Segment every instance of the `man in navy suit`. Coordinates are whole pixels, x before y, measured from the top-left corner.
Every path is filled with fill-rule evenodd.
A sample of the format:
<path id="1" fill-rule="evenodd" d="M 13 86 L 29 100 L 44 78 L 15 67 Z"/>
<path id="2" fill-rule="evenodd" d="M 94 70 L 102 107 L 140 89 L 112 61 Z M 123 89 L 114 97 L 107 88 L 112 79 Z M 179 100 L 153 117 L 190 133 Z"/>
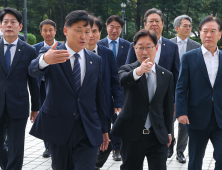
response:
<path id="1" fill-rule="evenodd" d="M 182 55 L 180 72 L 176 89 L 176 116 L 179 122 L 186 125 L 188 129 L 189 141 L 189 159 L 188 170 L 201 170 L 206 147 L 210 138 L 214 148 L 213 156 L 215 160 L 215 170 L 222 170 L 222 164 L 222 110 L 221 106 L 222 100 L 222 52 L 218 49 L 217 44 L 221 37 L 222 25 L 220 21 L 215 17 L 211 16 L 207 16 L 201 21 L 199 25 L 200 37 L 203 45 L 199 48 L 188 52 Z"/>
<path id="2" fill-rule="evenodd" d="M 118 68 L 125 64 L 127 56 L 128 51 L 130 44 L 129 42 L 119 37 L 121 33 L 122 29 L 124 25 L 124 21 L 117 15 L 111 15 L 106 21 L 106 25 L 108 36 L 105 38 L 97 42 L 99 43 L 96 44 L 101 45 L 110 48 L 113 52 L 116 59 L 117 65 L 118 63 Z M 120 148 L 121 144 L 121 140 L 120 138 L 113 135 L 112 138 L 113 155 L 113 159 L 116 161 L 121 161 Z M 113 125 L 117 117 L 117 115 L 113 115 L 115 116 L 112 119 Z"/>
<path id="3" fill-rule="evenodd" d="M 164 19 L 163 13 L 159 10 L 155 8 L 152 8 L 147 11 L 144 16 L 144 26 L 146 30 L 152 30 L 156 33 L 158 41 L 158 46 L 159 46 L 155 59 L 155 63 L 173 73 L 174 81 L 174 87 L 176 87 L 176 85 L 179 73 L 180 62 L 177 44 L 167 39 L 162 36 L 163 26 L 164 28 L 164 22 L 163 17 Z M 133 47 L 133 43 L 131 43 L 128 53 L 126 64 L 129 64 L 134 62 L 137 60 L 134 48 Z M 175 143 L 173 139 L 172 144 Z"/>
<path id="4" fill-rule="evenodd" d="M 56 40 L 54 39 L 56 34 L 56 23 L 54 21 L 47 19 L 43 21 L 39 24 L 40 32 L 44 40 L 44 41 L 41 42 L 34 45 L 33 45 L 36 49 L 37 54 L 39 55 L 39 52 L 42 47 L 50 47 L 56 43 Z M 42 106 L 46 96 L 45 88 L 45 84 L 43 76 L 42 78 L 41 76 L 38 80 L 39 85 L 40 89 L 40 98 L 41 106 Z M 49 149 L 47 141 L 44 141 L 45 147 L 46 148 L 42 156 L 45 158 L 50 157 Z M 63 43 L 58 42 L 58 46 L 59 46 Z"/>
<path id="5" fill-rule="evenodd" d="M 102 29 L 103 28 L 103 24 L 100 18 L 94 18 L 94 24 L 91 30 L 89 44 L 85 47 L 89 50 L 92 51 L 102 57 L 102 65 L 103 75 L 102 77 L 104 85 L 104 89 L 106 106 L 106 115 L 108 123 L 108 132 L 110 132 L 111 126 L 111 120 L 114 115 L 121 111 L 123 100 L 123 96 L 121 87 L 118 81 L 118 67 L 116 61 L 114 57 L 113 51 L 106 47 L 97 44 L 100 38 Z M 110 142 L 107 150 L 103 152 L 104 151 L 99 151 L 97 156 L 96 169 L 99 170 L 104 164 L 108 158 L 109 155 L 112 150 L 112 146 L 111 142 Z M 111 139 L 112 142 L 112 137 L 109 133 L 109 136 Z"/>
<path id="6" fill-rule="evenodd" d="M 24 147 L 25 129 L 29 115 L 29 95 L 27 87 L 27 82 L 28 82 L 30 94 L 31 94 L 31 117 L 30 119 L 33 123 L 39 111 L 39 92 L 38 83 L 36 78 L 32 78 L 28 73 L 28 67 L 31 61 L 37 57 L 37 55 L 34 48 L 18 38 L 18 34 L 22 27 L 22 17 L 21 13 L 14 9 L 10 8 L 4 8 L 0 15 L 0 19 L 2 26 L 3 37 L 0 41 L 0 83 L 0 93 L 2 94 L 0 97 L 0 165 L 3 170 L 22 170 L 24 151 Z M 8 147 L 8 152 L 4 147 L 4 142 L 5 140 L 4 135 L 7 128 L 7 137 L 9 138 Z"/>
<path id="7" fill-rule="evenodd" d="M 66 37 L 66 41 L 55 50 L 57 43 L 44 54 L 40 54 L 39 57 L 32 61 L 29 67 L 29 72 L 31 76 L 38 78 L 43 76 L 45 77 L 46 93 L 46 98 L 41 108 L 34 124 L 29 134 L 49 142 L 49 148 L 52 160 L 52 166 L 53 170 L 69 170 L 73 169 L 84 170 L 91 170 L 95 168 L 97 152 L 100 144 L 103 151 L 107 149 L 109 143 L 107 119 L 105 113 L 105 104 L 102 77 L 102 61 L 101 57 L 88 50 L 84 49 L 90 38 L 90 31 L 93 25 L 93 20 L 86 11 L 78 10 L 70 13 L 65 17 L 64 33 Z"/>

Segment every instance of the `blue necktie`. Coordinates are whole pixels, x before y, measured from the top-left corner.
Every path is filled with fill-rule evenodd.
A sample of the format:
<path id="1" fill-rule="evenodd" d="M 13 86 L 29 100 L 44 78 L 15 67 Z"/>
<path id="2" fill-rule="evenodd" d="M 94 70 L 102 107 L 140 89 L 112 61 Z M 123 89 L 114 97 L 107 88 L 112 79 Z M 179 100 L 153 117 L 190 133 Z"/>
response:
<path id="1" fill-rule="evenodd" d="M 148 73 L 147 83 L 148 91 L 149 98 L 149 102 L 150 104 L 152 100 L 154 95 L 154 83 L 153 79 L 152 70 Z M 150 116 L 149 112 L 146 120 L 145 127 L 147 129 L 149 129 L 151 127 L 151 123 L 150 118 L 149 114 Z"/>
<path id="2" fill-rule="evenodd" d="M 111 41 L 111 42 L 113 45 L 113 52 L 116 59 L 116 41 Z"/>
<path id="3" fill-rule="evenodd" d="M 77 94 L 79 93 L 81 86 L 81 71 L 80 64 L 78 58 L 81 56 L 77 53 L 75 53 L 74 56 L 75 58 L 73 71 L 73 75 L 75 86 L 75 90 Z"/>
<path id="4" fill-rule="evenodd" d="M 7 45 L 7 49 L 5 55 L 6 66 L 7 70 L 7 75 L 8 73 L 10 68 L 11 62 L 11 53 L 10 48 L 14 45 L 12 44 L 4 44 Z"/>

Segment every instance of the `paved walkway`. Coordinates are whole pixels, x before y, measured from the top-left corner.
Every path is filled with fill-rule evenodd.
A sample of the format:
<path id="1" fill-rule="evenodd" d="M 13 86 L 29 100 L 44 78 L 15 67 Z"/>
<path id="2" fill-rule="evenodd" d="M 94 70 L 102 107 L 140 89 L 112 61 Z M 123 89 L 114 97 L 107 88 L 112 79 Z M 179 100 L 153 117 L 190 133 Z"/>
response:
<path id="1" fill-rule="evenodd" d="M 45 151 L 43 141 L 36 138 L 30 135 L 29 136 L 29 131 L 32 125 L 28 119 L 28 123 L 26 129 L 25 146 L 24 161 L 23 170 L 51 170 L 51 159 L 49 158 L 43 158 L 41 154 Z M 213 148 L 211 143 L 209 142 L 207 147 L 206 152 L 203 163 L 203 166 L 202 170 L 213 170 L 215 165 L 214 166 L 215 162 L 213 158 Z M 180 164 L 176 159 L 176 157 L 175 152 L 174 154 L 171 158 L 167 160 L 167 169 L 170 170 L 187 170 L 187 163 L 183 164 Z M 122 161 L 118 162 L 112 160 L 112 155 L 110 155 L 109 158 L 101 170 L 119 170 L 120 168 L 121 162 Z M 146 159 L 144 162 L 144 170 L 148 170 L 148 167 Z M 187 148 L 184 154 L 186 157 L 188 163 L 188 153 Z M 177 138 L 177 123 L 175 123 L 175 134 Z"/>

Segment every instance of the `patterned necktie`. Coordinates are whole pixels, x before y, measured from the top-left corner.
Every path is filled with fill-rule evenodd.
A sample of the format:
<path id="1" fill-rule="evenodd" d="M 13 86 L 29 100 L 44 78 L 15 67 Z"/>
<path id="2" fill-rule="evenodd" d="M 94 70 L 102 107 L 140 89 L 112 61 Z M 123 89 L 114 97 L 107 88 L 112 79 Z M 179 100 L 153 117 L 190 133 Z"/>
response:
<path id="1" fill-rule="evenodd" d="M 154 95 L 154 83 L 153 79 L 152 70 L 148 73 L 147 82 L 148 92 L 149 98 L 149 102 L 150 104 Z M 149 114 L 149 112 L 146 120 L 145 127 L 147 129 L 149 129 L 151 127 L 151 123 Z"/>
<path id="2" fill-rule="evenodd" d="M 182 56 L 186 51 L 185 50 L 185 40 L 181 40 L 181 44 L 180 55 L 180 61 Z"/>
<path id="3" fill-rule="evenodd" d="M 111 41 L 111 42 L 113 45 L 113 52 L 116 59 L 116 41 Z"/>
<path id="4" fill-rule="evenodd" d="M 80 56 L 78 53 L 75 53 L 74 56 L 75 58 L 73 71 L 73 75 L 75 86 L 75 90 L 77 94 L 79 93 L 81 86 L 81 70 L 79 60 L 78 60 Z"/>
<path id="5" fill-rule="evenodd" d="M 5 55 L 6 66 L 7 70 L 7 75 L 8 73 L 10 68 L 11 62 L 11 53 L 10 48 L 14 45 L 12 44 L 5 44 L 7 45 L 7 49 Z"/>

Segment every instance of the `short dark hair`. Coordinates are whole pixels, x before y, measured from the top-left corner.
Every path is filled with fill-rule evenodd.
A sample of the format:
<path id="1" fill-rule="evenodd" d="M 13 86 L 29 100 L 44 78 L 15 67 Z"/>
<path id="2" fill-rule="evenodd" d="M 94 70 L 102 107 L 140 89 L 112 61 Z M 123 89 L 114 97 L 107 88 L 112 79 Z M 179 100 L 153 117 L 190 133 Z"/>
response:
<path id="1" fill-rule="evenodd" d="M 124 22 L 121 18 L 121 17 L 117 15 L 113 15 L 109 17 L 106 21 L 106 26 L 107 26 L 113 21 L 114 21 L 118 22 L 121 26 L 123 29 L 124 23 Z"/>
<path id="2" fill-rule="evenodd" d="M 94 24 L 96 24 L 98 26 L 99 30 L 99 32 L 101 32 L 103 28 L 103 24 L 101 18 L 99 17 L 95 17 L 94 20 Z"/>
<path id="3" fill-rule="evenodd" d="M 71 25 L 80 21 L 85 21 L 85 26 L 84 24 L 85 28 L 89 23 L 92 29 L 94 22 L 94 21 L 92 17 L 84 10 L 75 10 L 77 11 L 73 11 L 66 16 L 65 21 L 65 25 L 63 26 L 67 27 L 71 27 Z"/>
<path id="4" fill-rule="evenodd" d="M 208 16 L 206 16 L 200 23 L 198 27 L 200 32 L 202 28 L 205 23 L 210 22 L 216 22 L 218 24 L 218 28 L 221 33 L 222 29 L 222 24 L 218 18 L 210 15 Z"/>
<path id="5" fill-rule="evenodd" d="M 22 14 L 18 11 L 12 8 L 8 7 L 5 8 L 0 11 L 0 18 L 1 24 L 4 17 L 6 14 L 10 14 L 14 15 L 19 23 L 20 25 L 22 22 Z"/>
<path id="6" fill-rule="evenodd" d="M 47 20 L 42 21 L 39 26 L 41 32 L 42 28 L 42 26 L 45 25 L 52 25 L 56 30 L 56 23 L 53 21 L 49 19 L 45 19 Z"/>
<path id="7" fill-rule="evenodd" d="M 151 8 L 153 9 L 150 9 L 147 11 L 146 12 L 144 15 L 144 20 L 145 24 L 147 21 L 147 17 L 151 14 L 155 13 L 159 15 L 161 17 L 162 23 L 164 20 L 164 16 L 162 12 L 156 8 Z"/>
<path id="8" fill-rule="evenodd" d="M 157 37 L 154 31 L 151 30 L 149 31 L 145 29 L 141 29 L 143 30 L 138 31 L 135 35 L 133 39 L 134 45 L 135 46 L 139 38 L 142 37 L 146 36 L 150 37 L 155 45 L 157 45 Z"/>

